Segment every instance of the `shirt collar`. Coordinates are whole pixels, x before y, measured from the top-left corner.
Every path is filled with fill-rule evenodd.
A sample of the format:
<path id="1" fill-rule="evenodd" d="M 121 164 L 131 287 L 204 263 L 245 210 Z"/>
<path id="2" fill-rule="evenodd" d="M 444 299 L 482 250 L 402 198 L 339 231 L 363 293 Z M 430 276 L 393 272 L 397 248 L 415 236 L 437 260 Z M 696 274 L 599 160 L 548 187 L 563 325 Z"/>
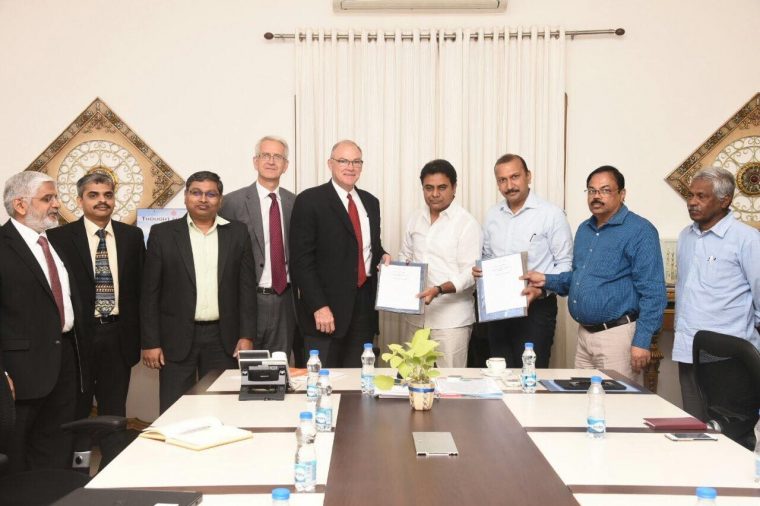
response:
<path id="1" fill-rule="evenodd" d="M 451 201 L 453 202 L 444 210 L 439 213 L 439 217 L 443 217 L 450 218 L 454 216 L 458 211 L 460 207 L 455 201 Z M 424 215 L 429 224 L 432 222 L 429 207 Z"/>
<path id="2" fill-rule="evenodd" d="M 255 184 L 256 188 L 260 201 L 263 201 L 268 198 L 271 193 L 276 193 L 278 200 L 280 199 L 279 186 L 272 191 L 270 191 L 261 185 L 257 181 Z"/>
<path id="3" fill-rule="evenodd" d="M 97 231 L 100 230 L 100 227 L 86 217 L 83 217 L 83 220 L 87 236 L 92 236 L 96 235 Z M 106 231 L 107 235 L 113 235 L 113 229 L 111 219 L 108 223 L 104 228 Z"/>
<path id="4" fill-rule="evenodd" d="M 699 227 L 698 223 L 693 222 L 691 226 L 691 230 L 698 236 L 700 236 L 711 232 L 718 236 L 718 237 L 723 238 L 735 219 L 730 211 L 729 213 L 712 227 L 706 231 L 702 232 Z"/>
<path id="5" fill-rule="evenodd" d="M 356 187 L 352 188 L 351 192 L 348 192 L 337 184 L 332 178 L 331 182 L 342 202 L 343 201 L 347 200 L 347 194 L 351 194 L 353 199 L 358 198 L 358 194 L 356 191 Z"/>
<path id="6" fill-rule="evenodd" d="M 17 230 L 24 240 L 28 243 L 36 243 L 41 235 L 47 238 L 47 237 L 44 231 L 41 234 L 32 229 L 14 218 L 11 218 L 11 221 L 14 225 Z"/>
<path id="7" fill-rule="evenodd" d="M 215 218 L 214 223 L 207 233 L 206 235 L 211 233 L 215 231 L 218 226 L 228 225 L 229 221 L 218 215 Z M 186 217 L 189 227 L 196 230 L 200 232 L 200 230 L 195 224 L 192 219 L 188 212 Z"/>
<path id="8" fill-rule="evenodd" d="M 532 189 L 529 189 L 528 195 L 523 205 L 517 213 L 513 213 L 507 202 L 506 197 L 502 202 L 501 206 L 501 210 L 507 213 L 514 215 L 520 214 L 523 210 L 535 208 L 539 207 L 539 203 Z"/>
<path id="9" fill-rule="evenodd" d="M 615 225 L 619 225 L 623 223 L 629 212 L 628 208 L 625 204 L 621 204 L 620 208 L 607 222 L 604 226 Z M 587 220 L 589 225 L 594 229 L 598 229 L 596 219 L 593 215 Z"/>

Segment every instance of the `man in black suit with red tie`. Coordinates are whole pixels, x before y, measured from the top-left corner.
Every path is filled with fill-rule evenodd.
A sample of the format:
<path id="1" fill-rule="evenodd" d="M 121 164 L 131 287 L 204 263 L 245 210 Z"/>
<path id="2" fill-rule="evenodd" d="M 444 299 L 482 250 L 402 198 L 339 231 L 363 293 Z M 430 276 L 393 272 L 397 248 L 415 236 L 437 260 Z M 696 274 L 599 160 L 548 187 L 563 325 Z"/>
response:
<path id="1" fill-rule="evenodd" d="M 109 175 L 96 172 L 84 176 L 77 183 L 78 203 L 85 215 L 77 221 L 52 229 L 48 233 L 51 242 L 70 267 L 70 274 L 82 298 L 86 319 L 84 326 L 90 349 L 91 379 L 78 406 L 77 418 L 86 418 L 91 411 L 93 394 L 97 402 L 99 415 L 126 416 L 126 403 L 132 366 L 139 362 L 140 352 L 139 307 L 140 287 L 145 250 L 144 239 L 141 229 L 111 219 L 115 205 L 115 183 Z"/>
<path id="2" fill-rule="evenodd" d="M 388 263 L 391 257 L 382 249 L 380 234 L 380 207 L 377 198 L 355 186 L 363 168 L 362 151 L 356 143 L 350 140 L 344 140 L 337 143 L 332 149 L 328 164 L 333 178 L 327 183 L 304 191 L 297 196 L 291 218 L 290 236 L 291 256 L 291 279 L 296 287 L 297 314 L 306 349 L 318 349 L 322 364 L 327 367 L 358 367 L 364 342 L 372 342 L 378 331 L 378 316 L 374 308 L 376 288 L 376 268 L 381 261 Z"/>
<path id="3" fill-rule="evenodd" d="M 67 268 L 47 239 L 46 230 L 57 226 L 59 204 L 54 181 L 47 175 L 27 170 L 8 179 L 4 191 L 4 205 L 11 218 L 0 230 L 0 369 L 5 371 L 15 393 L 15 422 L 7 450 L 11 472 L 40 468 L 71 468 L 71 439 L 59 426 L 75 419 L 75 406 L 78 392 L 87 380 L 87 369 L 80 358 L 86 357 L 80 324 L 82 315 L 74 286 L 70 282 Z"/>

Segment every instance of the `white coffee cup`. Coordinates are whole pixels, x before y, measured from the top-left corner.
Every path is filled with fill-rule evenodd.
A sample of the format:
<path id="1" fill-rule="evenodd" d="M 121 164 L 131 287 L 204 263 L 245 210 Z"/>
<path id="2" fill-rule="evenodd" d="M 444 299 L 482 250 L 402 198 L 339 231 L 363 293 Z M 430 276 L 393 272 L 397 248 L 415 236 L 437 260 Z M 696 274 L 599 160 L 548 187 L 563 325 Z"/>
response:
<path id="1" fill-rule="evenodd" d="M 506 369 L 506 360 L 502 357 L 490 357 L 486 362 L 489 373 L 494 374 L 498 374 L 503 373 Z"/>

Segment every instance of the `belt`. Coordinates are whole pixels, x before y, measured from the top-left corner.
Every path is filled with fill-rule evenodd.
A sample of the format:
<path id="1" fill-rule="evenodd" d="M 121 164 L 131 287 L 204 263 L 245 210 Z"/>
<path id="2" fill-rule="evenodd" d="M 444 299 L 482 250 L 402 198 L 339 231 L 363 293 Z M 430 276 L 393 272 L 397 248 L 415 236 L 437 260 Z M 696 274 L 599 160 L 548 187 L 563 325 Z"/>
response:
<path id="1" fill-rule="evenodd" d="M 198 326 L 202 326 L 217 325 L 219 322 L 219 320 L 216 320 L 212 321 L 194 321 L 194 324 Z"/>
<path id="2" fill-rule="evenodd" d="M 103 325 L 118 322 L 119 320 L 119 315 L 109 315 L 107 316 L 95 316 L 94 319 L 95 323 L 98 324 Z"/>
<path id="3" fill-rule="evenodd" d="M 637 321 L 638 315 L 636 314 L 627 314 L 615 320 L 612 320 L 604 323 L 593 325 L 587 325 L 581 324 L 582 327 L 589 332 L 594 333 L 599 332 L 613 328 L 630 323 Z"/>
<path id="4" fill-rule="evenodd" d="M 257 294 L 272 295 L 273 295 L 277 294 L 275 290 L 273 288 L 257 287 L 256 290 Z M 286 284 L 286 290 L 290 287 L 290 283 Z"/>

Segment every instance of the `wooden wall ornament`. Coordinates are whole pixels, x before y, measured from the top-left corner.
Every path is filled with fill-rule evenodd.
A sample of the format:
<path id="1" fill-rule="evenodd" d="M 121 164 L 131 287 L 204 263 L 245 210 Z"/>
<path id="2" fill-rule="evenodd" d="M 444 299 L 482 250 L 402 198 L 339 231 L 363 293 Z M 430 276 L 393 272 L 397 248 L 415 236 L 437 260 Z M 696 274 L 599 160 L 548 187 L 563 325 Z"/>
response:
<path id="1" fill-rule="evenodd" d="M 728 170 L 736 177 L 737 187 L 731 207 L 736 218 L 760 230 L 760 92 L 753 97 L 732 117 L 721 126 L 678 167 L 667 176 L 666 182 L 685 199 L 688 193 L 688 187 L 692 177 L 700 169 L 710 166 L 719 166 Z"/>
<path id="2" fill-rule="evenodd" d="M 26 169 L 45 173 L 56 180 L 61 205 L 60 212 L 62 220 L 70 223 L 83 215 L 77 204 L 76 181 L 90 172 L 103 172 L 111 176 L 116 182 L 116 200 L 113 219 L 130 224 L 135 224 L 137 208 L 162 208 L 184 187 L 184 180 L 100 99 L 96 98 Z"/>

